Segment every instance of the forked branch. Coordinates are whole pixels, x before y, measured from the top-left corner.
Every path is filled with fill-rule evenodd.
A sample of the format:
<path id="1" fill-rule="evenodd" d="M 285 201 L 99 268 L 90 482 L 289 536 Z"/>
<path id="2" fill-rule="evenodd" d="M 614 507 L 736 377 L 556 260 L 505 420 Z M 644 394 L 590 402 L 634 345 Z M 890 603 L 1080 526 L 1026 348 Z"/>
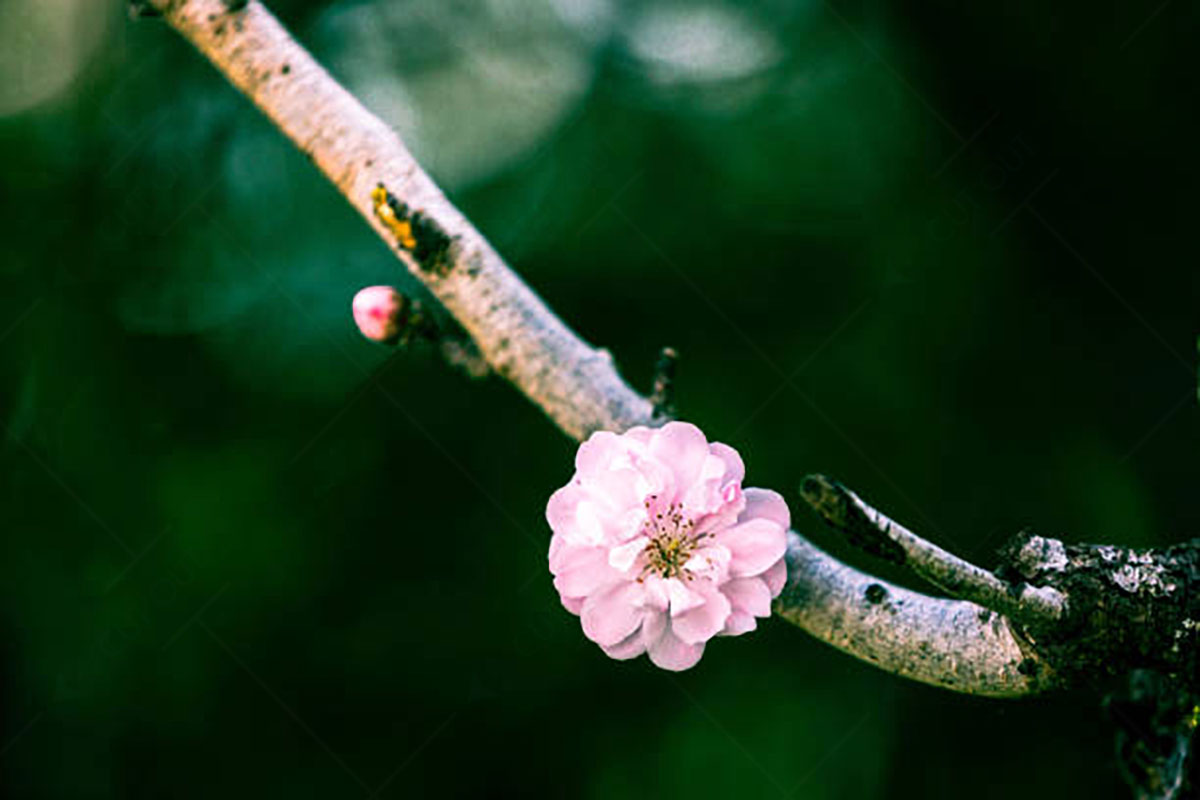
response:
<path id="1" fill-rule="evenodd" d="M 851 543 L 884 560 L 905 566 L 951 596 L 971 601 L 1025 624 L 1042 625 L 1060 620 L 1065 610 L 1065 597 L 1054 588 L 1004 581 L 990 571 L 965 561 L 915 534 L 862 501 L 854 492 L 822 475 L 809 475 L 801 484 L 801 495 L 828 525 L 845 534 Z"/>

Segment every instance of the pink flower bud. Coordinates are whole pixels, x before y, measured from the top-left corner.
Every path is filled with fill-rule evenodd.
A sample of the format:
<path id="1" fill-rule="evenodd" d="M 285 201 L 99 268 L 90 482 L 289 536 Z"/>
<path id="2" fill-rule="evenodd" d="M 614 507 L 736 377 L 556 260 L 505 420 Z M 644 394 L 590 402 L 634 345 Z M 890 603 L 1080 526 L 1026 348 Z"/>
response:
<path id="1" fill-rule="evenodd" d="M 407 299 L 393 288 L 388 286 L 372 286 L 360 290 L 353 299 L 352 307 L 355 323 L 364 337 L 372 341 L 384 344 L 394 344 L 401 336 Z"/>

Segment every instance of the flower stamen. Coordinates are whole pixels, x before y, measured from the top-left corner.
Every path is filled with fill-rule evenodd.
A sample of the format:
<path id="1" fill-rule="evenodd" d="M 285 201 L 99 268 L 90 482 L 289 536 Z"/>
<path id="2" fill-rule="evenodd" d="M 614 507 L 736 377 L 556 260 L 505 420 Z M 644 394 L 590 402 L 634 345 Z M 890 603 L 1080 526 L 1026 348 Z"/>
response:
<path id="1" fill-rule="evenodd" d="M 643 532 L 650 539 L 642 553 L 647 559 L 637 580 L 642 583 L 648 574 L 656 573 L 664 578 L 681 577 L 689 581 L 696 577 L 686 566 L 702 540 L 710 534 L 692 534 L 695 524 L 686 514 L 682 503 L 673 503 L 667 509 L 649 514 L 643 525 Z M 644 504 L 649 512 L 657 496 L 652 494 Z"/>

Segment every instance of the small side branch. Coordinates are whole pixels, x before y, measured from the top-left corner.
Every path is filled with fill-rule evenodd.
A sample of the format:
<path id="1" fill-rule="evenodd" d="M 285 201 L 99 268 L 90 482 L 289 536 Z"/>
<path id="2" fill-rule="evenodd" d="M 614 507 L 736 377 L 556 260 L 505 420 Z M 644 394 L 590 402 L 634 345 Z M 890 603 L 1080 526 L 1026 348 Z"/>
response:
<path id="1" fill-rule="evenodd" d="M 655 366 L 654 377 L 650 398 L 653 416 L 657 419 L 671 419 L 675 414 L 675 389 L 674 384 L 678 354 L 672 347 L 665 347 L 661 350 Z"/>
<path id="2" fill-rule="evenodd" d="M 439 320 L 419 299 L 409 296 L 392 286 L 371 286 L 359 291 L 353 299 L 352 310 L 357 327 L 366 339 L 385 345 L 405 349 L 414 341 L 426 342 L 436 347 L 449 364 L 463 371 L 471 378 L 481 378 L 489 374 L 489 367 L 472 342 L 450 319 Z"/>
<path id="3" fill-rule="evenodd" d="M 971 601 L 1025 624 L 1043 624 L 1061 619 L 1065 610 L 1065 597 L 1054 588 L 1033 586 L 1023 582 L 1014 584 L 1002 580 L 990 571 L 965 561 L 910 531 L 867 504 L 852 491 L 822 475 L 810 475 L 801 483 L 800 494 L 828 525 L 843 533 L 852 544 L 888 561 L 905 566 L 934 585 L 953 596 Z"/>

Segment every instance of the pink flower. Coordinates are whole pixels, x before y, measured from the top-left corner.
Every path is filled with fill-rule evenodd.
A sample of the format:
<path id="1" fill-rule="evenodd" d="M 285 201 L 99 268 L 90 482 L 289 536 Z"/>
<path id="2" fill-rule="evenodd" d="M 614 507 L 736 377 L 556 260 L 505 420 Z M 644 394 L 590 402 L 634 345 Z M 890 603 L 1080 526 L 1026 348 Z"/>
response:
<path id="1" fill-rule="evenodd" d="M 360 290 L 355 296 L 352 303 L 353 316 L 357 326 L 364 337 L 372 341 L 387 344 L 393 344 L 400 336 L 405 302 L 405 298 L 390 286 L 372 286 Z"/>
<path id="2" fill-rule="evenodd" d="M 646 652 L 653 663 L 668 670 L 685 670 L 700 660 L 706 641 L 715 635 L 738 635 L 756 629 L 756 617 L 770 616 L 772 599 L 781 592 L 787 575 L 783 558 L 790 518 L 786 502 L 774 491 L 741 487 L 745 467 L 737 451 L 721 443 L 710 443 L 695 425 L 674 421 L 658 429 L 636 427 L 621 435 L 608 432 L 595 433 L 577 450 L 575 477 L 549 499 L 546 515 L 553 532 L 548 559 L 564 607 L 580 616 L 584 633 L 614 659 L 630 659 Z"/>

